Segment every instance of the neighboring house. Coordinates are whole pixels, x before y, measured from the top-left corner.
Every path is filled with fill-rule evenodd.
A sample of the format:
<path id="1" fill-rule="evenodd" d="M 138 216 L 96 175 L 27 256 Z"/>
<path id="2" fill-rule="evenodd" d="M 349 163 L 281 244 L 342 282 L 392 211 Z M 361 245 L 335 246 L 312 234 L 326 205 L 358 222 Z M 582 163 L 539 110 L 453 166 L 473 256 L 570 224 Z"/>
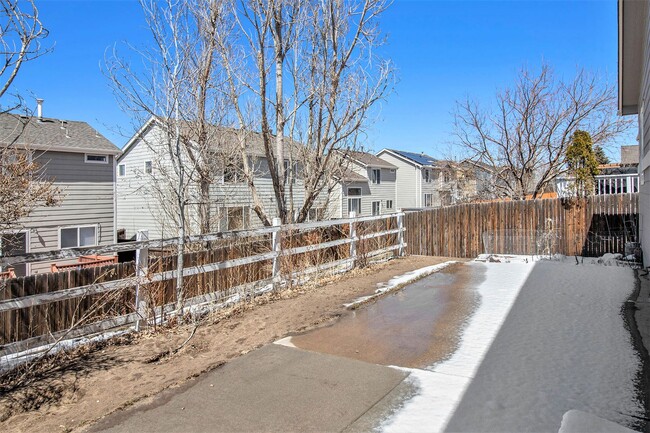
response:
<path id="1" fill-rule="evenodd" d="M 594 177 L 594 189 L 593 193 L 596 195 L 603 195 L 633 193 L 639 192 L 639 176 L 638 172 L 639 158 L 639 149 L 637 145 L 621 146 L 621 162 L 599 165 L 599 174 Z M 557 178 L 555 182 L 556 192 L 559 197 L 568 197 L 575 193 L 573 185 L 573 177 L 563 176 Z"/>
<path id="2" fill-rule="evenodd" d="M 338 218 L 347 217 L 351 211 L 356 212 L 357 216 L 384 215 L 397 212 L 396 197 L 396 182 L 397 170 L 396 166 L 369 153 L 354 151 L 347 151 L 343 157 L 342 164 L 345 168 L 343 175 L 338 176 L 338 182 L 329 199 L 328 214 L 329 218 Z"/>
<path id="3" fill-rule="evenodd" d="M 167 135 L 159 121 L 151 117 L 126 144 L 117 164 L 117 227 L 126 239 L 133 238 L 139 229 L 148 229 L 150 238 L 177 237 L 178 229 L 174 217 L 176 211 L 171 187 L 174 181 L 170 176 L 171 159 L 164 144 Z M 237 130 L 213 126 L 211 137 L 214 143 L 210 145 L 212 157 L 215 161 L 213 182 L 210 187 L 211 232 L 262 227 L 262 222 L 252 209 L 253 201 L 250 190 L 239 170 L 223 156 L 224 148 L 232 148 L 237 138 Z M 270 218 L 276 216 L 275 195 L 260 134 L 251 133 L 246 144 L 248 155 L 254 168 L 256 189 Z M 301 177 L 302 165 L 294 162 L 293 203 L 296 212 L 304 201 L 304 187 Z M 319 199 L 310 212 L 310 218 L 327 218 L 327 204 L 325 199 Z M 199 232 L 197 209 L 190 207 L 188 214 L 188 233 L 195 234 Z M 190 202 L 198 203 L 198 196 L 190 197 Z M 290 153 L 288 144 L 285 148 L 285 157 Z M 289 169 L 289 160 L 285 158 L 285 169 Z M 168 185 L 166 194 L 161 188 Z"/>
<path id="4" fill-rule="evenodd" d="M 479 181 L 474 169 L 468 165 L 451 161 L 437 160 L 427 154 L 410 152 L 393 149 L 384 149 L 377 153 L 378 157 L 396 166 L 396 203 L 398 208 L 438 207 L 468 201 L 477 196 L 479 188 Z"/>
<path id="5" fill-rule="evenodd" d="M 618 74 L 619 92 L 619 110 L 621 115 L 638 115 L 639 137 L 639 204 L 640 222 L 639 233 L 644 255 L 646 266 L 650 263 L 650 6 L 648 1 L 628 0 L 618 0 L 618 16 L 619 70 Z"/>
<path id="6" fill-rule="evenodd" d="M 58 206 L 37 208 L 24 221 L 20 221 L 19 228 L 9 233 L 3 233 L 1 240 L 3 245 L 11 245 L 11 253 L 32 252 L 42 252 L 73 247 L 88 247 L 116 243 L 115 226 L 114 159 L 121 152 L 116 146 L 85 122 L 39 117 L 26 117 L 8 113 L 0 115 L 0 144 L 5 146 L 10 143 L 30 151 L 35 161 L 40 165 L 45 177 L 51 179 L 61 192 L 61 201 Z M 17 276 L 50 271 L 50 262 L 14 266 Z M 38 112 L 42 113 L 40 102 Z"/>

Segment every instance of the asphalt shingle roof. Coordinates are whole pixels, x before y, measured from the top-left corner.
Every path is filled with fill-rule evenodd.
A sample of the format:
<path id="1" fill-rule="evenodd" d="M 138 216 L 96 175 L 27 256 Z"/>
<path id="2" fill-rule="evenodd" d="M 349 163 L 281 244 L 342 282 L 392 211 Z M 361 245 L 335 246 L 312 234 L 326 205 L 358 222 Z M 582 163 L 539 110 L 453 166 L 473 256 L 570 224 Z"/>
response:
<path id="1" fill-rule="evenodd" d="M 347 155 L 358 162 L 367 167 L 374 167 L 381 168 L 396 169 L 396 166 L 370 153 L 357 151 L 348 151 Z"/>
<path id="2" fill-rule="evenodd" d="M 120 154 L 120 149 L 88 124 L 80 121 L 71 121 L 49 118 L 27 117 L 9 113 L 0 114 L 0 144 L 5 146 L 13 144 L 19 146 L 24 146 L 37 150 L 54 150 L 84 153 L 97 152 L 112 154 Z"/>

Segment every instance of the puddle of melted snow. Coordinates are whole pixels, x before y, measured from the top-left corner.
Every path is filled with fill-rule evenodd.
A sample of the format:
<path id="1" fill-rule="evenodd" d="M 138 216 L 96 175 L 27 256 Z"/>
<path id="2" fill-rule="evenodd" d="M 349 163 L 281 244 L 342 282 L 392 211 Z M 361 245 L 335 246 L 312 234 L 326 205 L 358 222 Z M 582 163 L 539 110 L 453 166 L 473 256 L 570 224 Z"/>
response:
<path id="1" fill-rule="evenodd" d="M 352 358 L 378 364 L 417 368 L 425 368 L 445 359 L 452 354 L 457 346 L 462 327 L 478 303 L 478 295 L 475 289 L 483 279 L 483 275 L 476 275 L 477 268 L 461 264 L 455 264 L 409 285 L 393 294 L 353 311 L 329 327 L 320 328 L 291 338 L 291 344 L 302 349 Z"/>

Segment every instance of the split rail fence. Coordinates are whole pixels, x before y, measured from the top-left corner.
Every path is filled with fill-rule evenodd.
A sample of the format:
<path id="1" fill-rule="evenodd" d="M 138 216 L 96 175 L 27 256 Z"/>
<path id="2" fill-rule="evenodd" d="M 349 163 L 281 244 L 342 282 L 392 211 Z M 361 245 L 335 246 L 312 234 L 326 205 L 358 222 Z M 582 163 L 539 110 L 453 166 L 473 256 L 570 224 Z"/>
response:
<path id="1" fill-rule="evenodd" d="M 259 229 L 215 233 L 179 239 L 148 240 L 146 231 L 139 231 L 137 241 L 92 248 L 82 248 L 0 257 L 0 264 L 13 264 L 72 259 L 91 254 L 113 254 L 135 250 L 135 261 L 93 268 L 1 280 L 0 285 L 0 358 L 33 348 L 43 347 L 61 341 L 100 333 L 115 328 L 129 326 L 153 326 L 171 320 L 188 311 L 235 303 L 275 288 L 301 282 L 311 275 L 329 271 L 343 271 L 373 261 L 404 254 L 406 246 L 404 238 L 403 212 L 384 216 L 357 217 L 335 220 L 284 225 L 275 220 L 273 226 Z M 180 250 L 183 258 L 181 292 L 177 290 L 178 258 Z"/>
<path id="2" fill-rule="evenodd" d="M 484 253 L 535 255 L 551 255 L 555 254 L 592 256 L 600 256 L 606 252 L 623 253 L 627 242 L 638 242 L 638 193 L 631 194 L 599 195 L 577 199 L 564 199 L 558 198 L 518 201 L 503 201 L 465 204 L 439 208 L 407 212 L 405 218 L 407 254 L 472 258 Z"/>

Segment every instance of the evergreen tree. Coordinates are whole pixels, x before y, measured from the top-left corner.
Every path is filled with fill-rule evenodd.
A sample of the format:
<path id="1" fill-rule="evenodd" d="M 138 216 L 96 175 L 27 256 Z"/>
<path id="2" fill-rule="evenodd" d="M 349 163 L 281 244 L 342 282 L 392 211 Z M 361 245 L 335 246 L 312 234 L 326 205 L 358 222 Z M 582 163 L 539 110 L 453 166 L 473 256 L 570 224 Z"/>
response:
<path id="1" fill-rule="evenodd" d="M 597 145 L 593 147 L 594 154 L 597 161 L 599 165 L 609 164 L 611 162 L 610 158 L 606 155 L 602 146 Z"/>
<path id="2" fill-rule="evenodd" d="M 585 131 L 578 130 L 573 134 L 571 143 L 567 148 L 566 155 L 566 159 L 568 170 L 574 179 L 573 187 L 575 195 L 580 196 L 584 196 L 592 194 L 594 189 L 594 176 L 598 174 L 598 167 L 599 163 L 594 150 L 591 135 Z"/>

